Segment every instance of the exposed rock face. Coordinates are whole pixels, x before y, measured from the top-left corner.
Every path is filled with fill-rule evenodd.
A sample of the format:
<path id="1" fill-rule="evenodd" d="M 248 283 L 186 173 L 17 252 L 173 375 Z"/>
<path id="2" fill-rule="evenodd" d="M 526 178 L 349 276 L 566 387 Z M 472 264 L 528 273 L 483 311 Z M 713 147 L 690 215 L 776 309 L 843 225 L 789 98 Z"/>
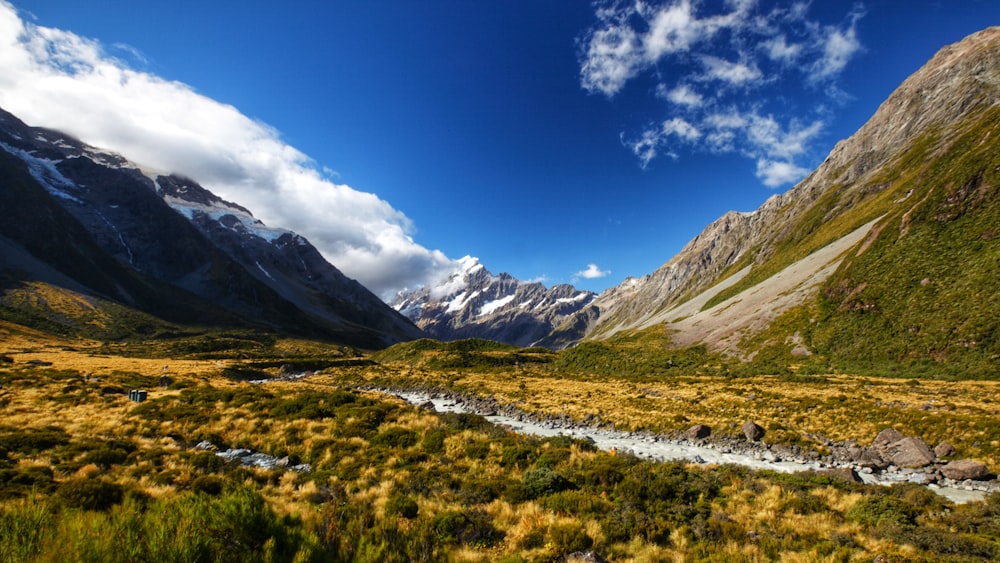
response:
<path id="1" fill-rule="evenodd" d="M 461 261 L 462 267 L 438 285 L 399 295 L 390 304 L 433 338 L 446 341 L 468 338 L 482 338 L 522 346 L 542 345 L 559 348 L 558 339 L 546 338 L 562 323 L 578 314 L 583 318 L 596 313 L 591 304 L 596 295 L 591 292 L 577 290 L 570 285 L 562 284 L 547 289 L 540 283 L 522 282 L 505 273 L 493 275 L 474 258 L 466 257 Z"/>
<path id="2" fill-rule="evenodd" d="M 887 446 L 887 451 L 891 462 L 899 467 L 918 468 L 927 466 L 935 461 L 935 456 L 923 440 L 917 437 L 906 437 Z"/>
<path id="3" fill-rule="evenodd" d="M 941 467 L 940 471 L 946 477 L 958 481 L 969 479 L 974 480 L 983 480 L 988 479 L 990 475 L 987 466 L 982 463 L 970 460 L 955 460 Z"/>
<path id="4" fill-rule="evenodd" d="M 746 438 L 751 441 L 759 441 L 765 434 L 765 429 L 752 421 L 747 421 L 742 425 L 741 429 Z"/>

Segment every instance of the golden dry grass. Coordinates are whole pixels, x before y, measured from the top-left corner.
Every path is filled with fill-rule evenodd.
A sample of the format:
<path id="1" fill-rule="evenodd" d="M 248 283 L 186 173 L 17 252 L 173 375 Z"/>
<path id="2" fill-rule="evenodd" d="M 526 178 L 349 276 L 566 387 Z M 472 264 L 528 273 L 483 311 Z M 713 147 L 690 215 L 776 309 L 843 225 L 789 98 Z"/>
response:
<path id="1" fill-rule="evenodd" d="M 563 378 L 538 370 L 513 369 L 508 372 L 467 370 L 437 374 L 399 367 L 398 385 L 445 385 L 492 397 L 534 414 L 567 415 L 580 422 L 591 414 L 620 428 L 669 432 L 682 431 L 695 424 L 708 424 L 715 434 L 738 434 L 744 421 L 753 420 L 768 430 L 765 441 L 798 443 L 822 450 L 815 436 L 837 441 L 853 440 L 865 446 L 884 428 L 894 427 L 908 435 L 919 435 L 932 447 L 944 440 L 955 445 L 960 456 L 978 459 L 997 469 L 1000 465 L 1000 431 L 993 422 L 1000 413 L 1000 381 L 948 381 L 830 375 L 818 380 L 797 381 L 788 377 L 761 376 L 734 378 L 707 376 L 657 377 L 646 381 L 606 378 Z M 385 369 L 360 375 L 363 380 L 385 379 Z M 338 374 L 323 374 L 316 380 L 336 381 Z"/>
<path id="2" fill-rule="evenodd" d="M 768 377 L 729 379 L 705 376 L 645 381 L 562 379 L 537 370 L 423 372 L 382 366 L 328 370 L 297 382 L 276 382 L 267 387 L 276 394 L 350 384 L 398 374 L 397 380 L 428 385 L 443 383 L 489 395 L 536 413 L 568 414 L 579 420 L 592 413 L 621 427 L 678 430 L 699 422 L 709 424 L 718 432 L 736 432 L 742 420 L 753 419 L 769 428 L 772 436 L 804 436 L 810 433 L 867 443 L 882 426 L 903 426 L 927 417 L 950 434 L 961 450 L 991 431 L 987 423 L 997 387 L 993 382 L 944 382 L 829 376 L 826 383 L 808 383 Z M 92 399 L 100 387 L 128 374 L 159 375 L 166 364 L 172 376 L 209 383 L 215 388 L 248 386 L 217 376 L 226 362 L 161 358 L 133 358 L 95 354 L 98 342 L 62 341 L 37 334 L 6 331 L 0 353 L 14 358 L 18 371 L 29 358 L 53 363 L 50 369 L 75 372 L 42 385 L 1 390 L 0 426 L 11 428 L 58 426 L 75 438 L 128 436 L 144 449 L 181 450 L 169 436 L 190 434 L 187 420 L 144 421 L 132 413 L 136 405 L 119 396 L 85 402 L 52 401 L 71 385 L 84 389 Z M 447 555 L 455 561 L 488 561 L 515 554 L 529 560 L 551 560 L 555 555 L 550 542 L 554 529 L 581 529 L 597 548 L 621 561 L 687 561 L 697 558 L 691 540 L 678 527 L 667 546 L 635 541 L 627 545 L 610 545 L 598 520 L 580 520 L 545 509 L 539 501 L 513 504 L 501 497 L 483 506 L 504 540 L 486 549 L 460 545 Z M 724 501 L 712 501 L 711 512 L 755 533 L 799 537 L 806 531 L 822 539 L 838 534 L 854 538 L 866 552 L 906 556 L 906 548 L 866 535 L 862 527 L 841 517 L 863 496 L 824 486 L 805 493 L 830 509 L 811 512 L 795 509 L 793 493 L 775 483 L 755 492 L 741 479 L 734 479 L 724 490 Z M 275 449 L 296 447 L 307 450 L 337 430 L 326 420 L 273 419 L 220 403 L 212 420 L 199 429 L 233 443 L 248 436 L 264 436 Z M 380 519 L 387 519 L 386 502 L 409 481 L 411 468 L 399 467 L 390 455 L 382 465 L 369 465 L 344 482 L 352 501 L 372 507 Z M 276 510 L 312 521 L 320 517 L 313 500 L 324 485 L 341 484 L 340 477 L 330 476 L 322 483 L 289 473 L 260 489 Z M 146 474 L 149 462 L 138 461 L 136 470 L 114 476 L 119 482 L 130 483 L 154 497 L 166 496 L 191 483 L 198 475 L 181 459 L 169 458 L 160 470 L 176 471 L 172 486 L 158 483 Z M 381 426 L 380 431 L 396 427 L 423 434 L 442 425 L 440 418 L 414 409 Z M 462 471 L 485 478 L 501 476 L 519 480 L 522 471 L 498 466 L 495 443 L 493 461 L 464 458 Z M 750 541 L 730 541 L 719 546 L 719 556 L 735 561 L 765 560 L 765 553 Z M 468 443 L 485 439 L 478 431 L 466 430 L 446 437 L 443 456 L 462 460 Z M 460 509 L 453 497 L 428 495 L 416 497 L 421 515 Z M 601 455 L 572 445 L 565 467 L 581 466 Z M 808 551 L 783 553 L 780 558 L 787 561 L 823 561 L 825 555 Z M 60 480 L 108 471 L 88 463 Z M 362 460 L 360 454 L 341 457 L 340 468 Z M 24 464 L 49 465 L 50 459 L 21 459 Z M 350 444 L 368 445 L 362 438 L 353 437 Z M 300 343 L 289 342 L 290 349 L 303 349 Z M 993 454 L 979 456 L 993 465 Z M 178 391 L 154 390 L 159 395 Z M 403 529 L 412 524 L 399 520 Z"/>

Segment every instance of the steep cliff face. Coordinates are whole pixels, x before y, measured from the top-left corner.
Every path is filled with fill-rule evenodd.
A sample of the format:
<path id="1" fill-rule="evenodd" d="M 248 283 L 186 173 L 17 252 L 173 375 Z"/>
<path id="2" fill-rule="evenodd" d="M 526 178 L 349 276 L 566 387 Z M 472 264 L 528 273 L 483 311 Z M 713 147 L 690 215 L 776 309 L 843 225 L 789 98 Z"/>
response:
<path id="1" fill-rule="evenodd" d="M 786 193 L 774 196 L 758 209 L 748 213 L 730 212 L 708 226 L 675 257 L 647 277 L 631 280 L 600 295 L 594 303 L 600 314 L 574 327 L 587 327 L 574 338 L 601 336 L 660 323 L 683 332 L 684 326 L 672 326 L 673 320 L 694 315 L 718 305 L 748 298 L 746 291 L 755 288 L 760 310 L 756 317 L 727 319 L 723 306 L 714 310 L 715 323 L 732 325 L 725 338 L 695 331 L 712 347 L 731 348 L 748 332 L 764 330 L 763 318 L 770 319 L 798 304 L 815 299 L 823 284 L 849 254 L 831 255 L 826 263 L 804 269 L 802 260 L 845 239 L 867 248 L 890 233 L 883 228 L 892 221 L 913 220 L 915 201 L 929 203 L 927 194 L 951 189 L 937 171 L 960 150 L 957 141 L 970 134 L 996 146 L 996 110 L 1000 95 L 1000 28 L 990 28 L 945 48 L 906 81 L 884 102 L 859 132 L 837 144 L 823 163 L 810 175 Z M 777 299 L 760 299 L 769 279 L 783 272 L 787 276 L 794 272 L 811 291 L 801 292 L 797 302 L 784 300 L 777 311 Z M 978 161 L 963 163 L 973 176 L 961 181 L 983 186 L 996 160 L 985 149 Z M 572 328 L 562 333 L 564 342 L 574 339 Z M 997 222 L 995 217 L 985 216 L 982 220 Z M 928 181 L 913 178 L 921 173 Z M 953 170 L 956 179 L 963 170 Z"/>

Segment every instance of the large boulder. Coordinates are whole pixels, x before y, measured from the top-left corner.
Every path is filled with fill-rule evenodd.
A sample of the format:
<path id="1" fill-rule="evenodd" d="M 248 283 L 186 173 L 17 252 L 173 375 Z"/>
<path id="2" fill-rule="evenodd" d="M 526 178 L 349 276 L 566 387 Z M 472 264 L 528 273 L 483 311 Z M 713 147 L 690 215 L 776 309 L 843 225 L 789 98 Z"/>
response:
<path id="1" fill-rule="evenodd" d="M 765 434 L 765 429 L 752 421 L 746 421 L 742 426 L 742 431 L 748 440 L 753 441 L 759 441 Z"/>
<path id="2" fill-rule="evenodd" d="M 954 460 L 940 468 L 940 472 L 947 478 L 959 481 L 968 479 L 977 480 L 985 480 L 989 478 L 989 470 L 985 464 L 971 460 Z"/>
<path id="3" fill-rule="evenodd" d="M 688 429 L 685 434 L 688 440 L 693 441 L 701 440 L 706 438 L 711 435 L 711 430 L 709 426 L 702 424 L 698 424 Z"/>
<path id="4" fill-rule="evenodd" d="M 900 467 L 915 468 L 925 467 L 935 461 L 935 455 L 926 444 L 919 437 L 906 437 L 887 446 L 886 451 L 889 461 L 893 464 Z"/>
<path id="5" fill-rule="evenodd" d="M 905 435 L 893 428 L 886 428 L 879 432 L 879 433 L 873 441 L 871 446 L 879 450 L 883 450 L 890 445 L 903 439 Z"/>

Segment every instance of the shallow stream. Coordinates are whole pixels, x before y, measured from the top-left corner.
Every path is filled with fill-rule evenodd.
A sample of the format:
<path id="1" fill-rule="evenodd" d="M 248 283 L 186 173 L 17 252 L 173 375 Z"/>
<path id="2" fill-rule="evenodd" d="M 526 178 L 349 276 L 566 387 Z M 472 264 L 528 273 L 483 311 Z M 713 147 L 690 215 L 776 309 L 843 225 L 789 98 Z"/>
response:
<path id="1" fill-rule="evenodd" d="M 596 447 L 606 451 L 627 452 L 642 458 L 662 461 L 683 459 L 702 464 L 722 464 L 729 463 L 760 469 L 789 473 L 801 471 L 826 469 L 832 466 L 820 462 L 803 459 L 782 459 L 768 451 L 738 452 L 727 451 L 710 443 L 694 444 L 658 436 L 638 434 L 594 427 L 562 426 L 552 423 L 518 419 L 503 415 L 476 412 L 456 399 L 420 391 L 381 390 L 415 405 L 422 405 L 431 402 L 437 412 L 451 412 L 483 415 L 489 421 L 521 433 L 543 437 L 566 436 L 592 441 Z M 986 492 L 964 488 L 927 485 L 935 492 L 956 503 L 980 501 L 986 497 Z M 873 473 L 857 472 L 864 483 L 886 485 L 908 481 L 909 475 L 897 473 Z"/>

